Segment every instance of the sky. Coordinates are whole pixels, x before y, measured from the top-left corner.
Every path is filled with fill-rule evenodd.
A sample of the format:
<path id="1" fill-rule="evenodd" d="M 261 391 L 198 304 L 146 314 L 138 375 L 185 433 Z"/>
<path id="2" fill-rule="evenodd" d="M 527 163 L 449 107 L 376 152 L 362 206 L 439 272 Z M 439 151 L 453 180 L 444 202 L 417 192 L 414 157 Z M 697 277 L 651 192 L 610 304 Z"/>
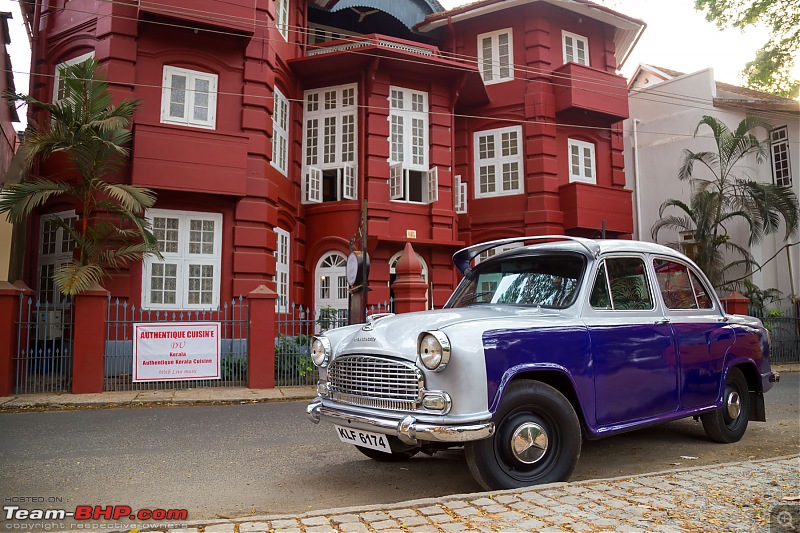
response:
<path id="1" fill-rule="evenodd" d="M 644 21 L 647 25 L 643 35 L 620 72 L 627 77 L 631 76 L 640 62 L 688 73 L 711 67 L 715 70 L 715 80 L 739 85 L 743 84 L 741 72 L 747 62 L 753 58 L 757 49 L 767 40 L 768 31 L 764 28 L 749 28 L 744 32 L 738 29 L 720 30 L 713 24 L 705 21 L 703 13 L 693 10 L 694 0 L 598 0 L 603 4 L 619 12 Z M 15 83 L 18 91 L 26 93 L 29 85 L 27 73 L 30 67 L 30 54 L 27 36 L 23 25 L 18 2 L 10 0 L 0 0 L 0 11 L 12 12 L 14 18 L 9 21 L 12 42 L 9 48 L 15 73 Z M 439 0 L 448 9 L 471 2 L 461 0 Z"/>

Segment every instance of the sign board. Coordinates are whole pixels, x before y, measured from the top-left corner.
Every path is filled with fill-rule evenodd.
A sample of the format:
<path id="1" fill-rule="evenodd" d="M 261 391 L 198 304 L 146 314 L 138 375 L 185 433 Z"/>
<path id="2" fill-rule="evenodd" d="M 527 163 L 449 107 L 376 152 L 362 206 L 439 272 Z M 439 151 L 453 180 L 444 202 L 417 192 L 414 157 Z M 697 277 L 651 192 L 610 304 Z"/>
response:
<path id="1" fill-rule="evenodd" d="M 133 361 L 133 382 L 220 379 L 220 322 L 165 322 L 163 323 L 134 323 Z"/>

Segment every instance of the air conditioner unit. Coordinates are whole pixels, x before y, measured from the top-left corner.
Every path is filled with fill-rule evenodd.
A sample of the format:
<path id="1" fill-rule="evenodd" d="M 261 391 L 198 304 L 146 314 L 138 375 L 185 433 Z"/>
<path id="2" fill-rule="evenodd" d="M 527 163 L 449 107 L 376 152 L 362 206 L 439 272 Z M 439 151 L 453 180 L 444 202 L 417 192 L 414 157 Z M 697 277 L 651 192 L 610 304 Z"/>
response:
<path id="1" fill-rule="evenodd" d="M 62 335 L 62 311 L 41 311 L 37 313 L 36 333 L 38 340 L 43 340 L 60 339 Z"/>

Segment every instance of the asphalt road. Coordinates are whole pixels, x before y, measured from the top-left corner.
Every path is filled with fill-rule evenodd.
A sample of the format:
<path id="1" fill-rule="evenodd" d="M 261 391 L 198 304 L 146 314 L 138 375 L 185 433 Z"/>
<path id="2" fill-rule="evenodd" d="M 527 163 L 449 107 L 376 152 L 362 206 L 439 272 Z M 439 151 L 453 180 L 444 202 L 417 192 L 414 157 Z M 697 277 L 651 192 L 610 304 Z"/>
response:
<path id="1" fill-rule="evenodd" d="M 481 490 L 469 473 L 461 451 L 456 450 L 415 458 L 405 463 L 376 463 L 338 440 L 331 425 L 313 425 L 304 418 L 304 402 L 233 405 L 164 407 L 0 414 L 0 499 L 31 496 L 62 501 L 48 506 L 70 509 L 77 505 L 128 505 L 134 509 L 188 509 L 190 519 L 302 512 L 314 509 L 393 502 Z M 768 423 L 752 423 L 742 441 L 731 445 L 715 444 L 707 440 L 700 424 L 688 419 L 585 444 L 574 480 L 637 474 L 673 468 L 796 454 L 800 437 L 800 374 L 783 374 L 782 381 L 766 396 Z"/>

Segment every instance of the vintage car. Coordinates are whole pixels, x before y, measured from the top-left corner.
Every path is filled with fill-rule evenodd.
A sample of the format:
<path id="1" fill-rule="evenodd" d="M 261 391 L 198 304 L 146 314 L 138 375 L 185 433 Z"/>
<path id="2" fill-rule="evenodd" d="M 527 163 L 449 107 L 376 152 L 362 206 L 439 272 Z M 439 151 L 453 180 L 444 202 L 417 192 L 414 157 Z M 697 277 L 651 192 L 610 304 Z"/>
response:
<path id="1" fill-rule="evenodd" d="M 750 420 L 765 421 L 764 394 L 780 377 L 769 368 L 769 334 L 756 318 L 726 314 L 708 279 L 690 259 L 670 248 L 643 242 L 548 236 L 498 240 L 465 248 L 454 254 L 453 261 L 464 277 L 442 310 L 370 317 L 367 323 L 330 330 L 312 339 L 311 357 L 319 369 L 318 397 L 306 408 L 311 421 L 331 421 L 340 440 L 352 444 L 372 459 L 392 461 L 461 445 L 475 479 L 488 490 L 567 480 L 577 465 L 583 438 L 593 439 L 685 417 L 698 417 L 710 439 L 727 444 L 741 439 Z M 511 245 L 520 246 L 487 258 L 491 250 Z M 523 241 L 538 241 L 535 245 L 521 246 Z"/>

